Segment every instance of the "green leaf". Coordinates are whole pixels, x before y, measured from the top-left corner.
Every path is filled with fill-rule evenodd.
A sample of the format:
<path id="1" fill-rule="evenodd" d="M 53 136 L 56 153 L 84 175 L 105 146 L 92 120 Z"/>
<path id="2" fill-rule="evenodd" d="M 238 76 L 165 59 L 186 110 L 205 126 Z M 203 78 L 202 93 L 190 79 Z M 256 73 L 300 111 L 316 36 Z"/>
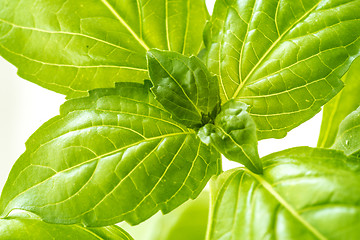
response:
<path id="1" fill-rule="evenodd" d="M 228 159 L 242 164 L 255 173 L 263 173 L 262 164 L 259 157 L 257 145 L 256 127 L 255 123 L 247 111 L 248 106 L 244 103 L 240 101 L 232 99 L 223 105 L 220 113 L 216 116 L 214 125 L 210 123 L 199 129 L 198 135 L 204 143 L 213 145 L 214 147 Z"/>
<path id="2" fill-rule="evenodd" d="M 318 147 L 326 148 L 330 147 L 334 144 L 335 140 L 340 124 L 346 116 L 355 110 L 360 106 L 360 58 L 357 58 L 353 63 L 348 71 L 342 79 L 345 85 L 345 87 L 330 101 L 324 106 L 323 111 L 323 115 L 320 134 L 318 142 Z"/>
<path id="3" fill-rule="evenodd" d="M 162 0 L 143 1 L 132 0 L 59 0 L 50 2 L 46 0 L 1 0 L 0 5 L 0 54 L 19 69 L 18 73 L 21 77 L 54 91 L 64 94 L 69 98 L 88 96 L 88 90 L 99 88 L 114 87 L 114 82 L 125 81 L 142 82 L 148 75 L 146 65 L 146 51 L 152 48 L 166 49 L 179 52 L 186 55 L 197 54 L 202 46 L 202 31 L 208 16 L 204 0 L 182 0 L 178 1 Z"/>
<path id="4" fill-rule="evenodd" d="M 172 120 L 169 113 L 162 108 L 149 91 L 150 86 L 133 83 L 119 83 L 115 89 L 103 89 L 91 91 L 90 97 L 68 101 L 62 106 L 60 115 L 50 120 L 37 130 L 26 143 L 27 150 L 14 165 L 0 199 L 0 211 L 4 217 L 15 209 L 23 209 L 37 214 L 46 222 L 67 224 L 80 223 L 89 226 L 102 226 L 116 223 L 125 220 L 134 225 L 148 218 L 160 210 L 166 214 L 190 198 L 196 198 L 211 176 L 219 171 L 220 156 L 214 149 L 207 146 L 198 139 L 195 132 Z"/>
<path id="5" fill-rule="evenodd" d="M 209 192 L 205 190 L 194 200 L 187 202 L 167 215 L 158 214 L 144 222 L 136 226 L 130 226 L 124 223 L 121 224 L 121 227 L 130 233 L 135 239 L 142 240 L 201 240 L 205 239 L 207 226 L 209 206 Z"/>
<path id="6" fill-rule="evenodd" d="M 359 139 L 360 133 L 360 107 L 358 107 L 358 108 L 346 117 L 341 123 L 339 127 L 339 130 L 336 137 L 334 145 L 331 148 L 344 151 L 345 155 L 352 155 L 360 157 L 360 137 Z"/>
<path id="7" fill-rule="evenodd" d="M 217 0 L 211 21 L 205 28 L 205 44 L 207 48 L 207 64 L 211 72 L 219 76 L 220 89 L 223 102 L 229 99 L 238 99 L 250 105 L 249 111 L 257 125 L 259 139 L 284 137 L 288 131 L 294 128 L 310 118 L 320 111 L 320 107 L 330 100 L 343 86 L 340 78 L 348 69 L 354 58 L 360 54 L 360 1 L 356 0 L 269 0 L 265 1 L 247 0 L 240 1 L 228 0 Z"/>
<path id="8" fill-rule="evenodd" d="M 220 98 L 217 77 L 210 74 L 205 65 L 195 56 L 187 57 L 178 53 L 174 52 L 155 50 L 150 50 L 147 54 L 149 74 L 151 80 L 154 86 L 152 90 L 155 95 L 157 100 L 170 112 L 175 120 L 189 127 L 198 128 L 203 125 L 214 119 L 220 108 Z"/>
<path id="9" fill-rule="evenodd" d="M 342 152 L 328 149 L 314 149 L 307 147 L 300 147 L 272 154 L 262 159 L 264 166 L 264 175 L 258 175 L 243 168 L 228 171 L 218 176 L 215 182 L 212 182 L 212 201 L 211 220 L 207 239 L 222 240 L 230 239 L 234 240 L 241 239 L 277 239 L 281 240 L 296 239 L 346 240 L 360 238 L 360 169 L 359 160 L 354 158 L 347 158 Z"/>
<path id="10" fill-rule="evenodd" d="M 37 219 L 20 219 L 14 218 L 12 219 L 0 219 L 0 238 L 3 240 L 47 240 L 51 239 L 58 240 L 96 240 L 101 239 L 124 240 L 133 240 L 133 238 L 123 230 L 115 225 L 98 228 L 86 228 L 79 225 L 67 225 L 49 224 Z"/>

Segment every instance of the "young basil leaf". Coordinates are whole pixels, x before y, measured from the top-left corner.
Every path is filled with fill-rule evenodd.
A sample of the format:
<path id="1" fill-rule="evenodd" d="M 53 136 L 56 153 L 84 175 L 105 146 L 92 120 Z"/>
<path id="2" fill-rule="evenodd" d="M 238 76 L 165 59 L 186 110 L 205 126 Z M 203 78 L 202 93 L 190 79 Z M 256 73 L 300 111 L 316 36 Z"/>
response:
<path id="1" fill-rule="evenodd" d="M 96 240 L 101 239 L 124 240 L 134 240 L 131 236 L 119 227 L 115 225 L 98 228 L 88 228 L 78 225 L 69 225 L 49 224 L 37 219 L 19 219 L 15 218 L 13 219 L 0 219 L 0 239 L 5 240 L 47 240 L 51 239 L 58 240 Z"/>
<path id="2" fill-rule="evenodd" d="M 207 64 L 211 72 L 219 76 L 221 95 L 224 102 L 229 99 L 238 99 L 250 105 L 249 111 L 257 125 L 259 139 L 284 137 L 288 131 L 294 128 L 310 118 L 320 111 L 320 107 L 327 102 L 340 91 L 343 85 L 340 78 L 348 69 L 354 58 L 360 55 L 360 0 L 309 0 L 305 1 L 281 0 L 254 1 L 256 0 L 230 1 L 217 0 L 215 6 L 211 21 L 205 28 L 205 43 L 208 51 Z"/>
<path id="3" fill-rule="evenodd" d="M 132 235 L 135 239 L 144 240 L 201 240 L 205 239 L 208 219 L 209 205 L 209 192 L 205 190 L 194 200 L 188 201 L 170 213 L 166 215 L 157 214 L 146 221 L 136 226 L 130 226 L 125 223 L 121 223 L 121 227 Z"/>
<path id="4" fill-rule="evenodd" d="M 330 147 L 334 144 L 335 140 L 340 124 L 346 116 L 355 110 L 360 106 L 360 58 L 357 58 L 352 64 L 349 70 L 342 79 L 345 85 L 341 92 L 325 105 L 323 109 L 323 115 L 320 134 L 318 142 L 318 147 L 326 148 Z"/>
<path id="5" fill-rule="evenodd" d="M 208 124 L 198 130 L 198 135 L 203 142 L 207 144 L 211 144 L 228 159 L 242 164 L 255 173 L 262 173 L 262 164 L 259 157 L 257 146 L 256 127 L 255 123 L 247 111 L 248 106 L 243 102 L 236 100 L 230 100 L 221 107 L 221 112 L 216 116 L 214 124 Z"/>
<path id="6" fill-rule="evenodd" d="M 264 166 L 264 175 L 258 175 L 243 168 L 231 170 L 220 175 L 212 185 L 212 200 L 211 221 L 208 231 L 208 239 L 221 240 L 259 239 L 300 240 L 306 239 L 337 240 L 360 239 L 360 233 L 360 175 L 359 162 L 354 159 L 348 159 L 342 152 L 326 149 L 314 149 L 306 147 L 299 147 L 272 154 L 262 159 Z"/>
<path id="7" fill-rule="evenodd" d="M 157 100 L 161 103 L 166 110 L 170 112 L 175 120 L 191 128 L 198 128 L 214 119 L 220 108 L 220 98 L 217 77 L 210 74 L 205 65 L 195 56 L 188 57 L 175 52 L 163 51 L 153 49 L 147 53 L 149 76 L 154 86 L 151 91 L 155 94 Z"/>
<path id="8" fill-rule="evenodd" d="M 148 75 L 146 67 L 146 51 L 152 48 L 166 49 L 179 52 L 186 55 L 197 54 L 202 46 L 202 31 L 208 16 L 204 0 L 182 0 L 178 1 L 162 0 L 143 1 L 135 0 L 60 0 L 56 1 L 38 0 L 25 0 L 21 1 L 3 0 L 0 4 L 0 54 L 19 69 L 19 75 L 28 80 L 51 90 L 64 94 L 69 98 L 87 96 L 89 90 L 97 88 L 113 87 L 115 82 L 124 81 L 142 82 Z"/>
<path id="9" fill-rule="evenodd" d="M 22 209 L 35 213 L 47 222 L 68 224 L 79 223 L 89 226 L 104 226 L 124 220 L 132 224 L 140 223 L 160 210 L 166 214 L 190 198 L 195 198 L 202 190 L 211 176 L 219 172 L 220 157 L 216 150 L 205 145 L 196 137 L 196 133 L 171 119 L 170 115 L 154 98 L 149 90 L 150 86 L 133 83 L 119 83 L 115 89 L 101 89 L 92 91 L 89 97 L 66 102 L 61 108 L 61 114 L 47 122 L 34 133 L 27 142 L 27 150 L 15 164 L 5 185 L 0 201 L 0 211 L 4 217 L 14 209 Z"/>
<path id="10" fill-rule="evenodd" d="M 339 130 L 336 137 L 334 145 L 330 148 L 341 150 L 344 151 L 346 155 L 352 155 L 360 157 L 360 138 L 359 140 L 360 132 L 360 107 L 358 107 L 358 108 L 346 117 L 341 123 L 339 127 Z"/>

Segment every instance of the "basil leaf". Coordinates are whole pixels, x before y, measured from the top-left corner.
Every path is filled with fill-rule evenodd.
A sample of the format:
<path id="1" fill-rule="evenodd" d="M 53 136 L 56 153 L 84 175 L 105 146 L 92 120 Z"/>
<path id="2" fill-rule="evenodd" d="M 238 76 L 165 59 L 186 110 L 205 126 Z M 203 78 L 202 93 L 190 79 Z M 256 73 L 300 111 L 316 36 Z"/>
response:
<path id="1" fill-rule="evenodd" d="M 360 132 L 360 107 L 358 107 L 358 108 L 346 117 L 341 123 L 339 127 L 339 130 L 336 137 L 334 145 L 330 148 L 341 150 L 344 151 L 346 155 L 352 155 L 360 157 L 360 138 L 359 140 Z"/>
<path id="2" fill-rule="evenodd" d="M 0 238 L 3 240 L 21 240 L 25 239 L 30 240 L 46 240 L 50 239 L 59 240 L 96 240 L 101 239 L 124 240 L 132 240 L 133 238 L 123 230 L 115 225 L 98 228 L 86 228 L 79 225 L 67 225 L 49 224 L 37 219 L 0 219 Z"/>
<path id="3" fill-rule="evenodd" d="M 56 1 L 38 0 L 25 0 L 21 1 L 3 0 L 0 4 L 0 54 L 19 69 L 19 75 L 28 80 L 51 90 L 64 94 L 69 98 L 88 96 L 88 90 L 98 88 L 113 87 L 115 82 L 124 81 L 142 82 L 147 77 L 146 58 L 146 51 L 152 48 L 166 49 L 180 52 L 186 55 L 197 54 L 202 46 L 202 31 L 208 16 L 204 0 L 183 0 L 179 1 L 161 0 L 144 1 L 134 0 L 60 0 Z"/>
<path id="4" fill-rule="evenodd" d="M 264 166 L 264 175 L 258 175 L 243 168 L 228 171 L 220 175 L 212 185 L 212 199 L 211 222 L 208 233 L 209 239 L 269 239 L 324 239 L 334 239 L 338 240 L 360 239 L 359 223 L 360 213 L 360 177 L 359 160 L 352 158 L 347 158 L 342 152 L 326 149 L 314 149 L 306 147 L 300 147 L 272 154 L 262 159 Z"/>
<path id="5" fill-rule="evenodd" d="M 196 133 L 171 119 L 169 113 L 162 108 L 149 91 L 150 86 L 132 83 L 119 83 L 115 89 L 103 89 L 91 91 L 90 97 L 68 101 L 62 106 L 60 115 L 47 122 L 34 133 L 27 142 L 27 150 L 15 164 L 5 185 L 0 201 L 0 211 L 4 217 L 14 209 L 23 209 L 37 214 L 46 222 L 67 224 L 80 223 L 89 226 L 102 226 L 116 223 L 125 220 L 133 225 L 139 223 L 161 210 L 166 214 L 190 198 L 195 198 L 202 190 L 211 176 L 219 171 L 220 156 L 214 149 L 205 145 L 196 137 Z"/>
<path id="6" fill-rule="evenodd" d="M 360 97 L 359 99 L 360 91 L 360 58 L 356 58 L 358 59 L 354 61 L 349 70 L 342 79 L 345 85 L 341 92 L 325 105 L 323 109 L 323 115 L 320 134 L 318 142 L 318 147 L 326 148 L 330 147 L 334 144 L 335 140 L 340 124 L 345 117 L 352 112 L 357 109 L 360 105 Z"/>
<path id="7" fill-rule="evenodd" d="M 195 56 L 187 57 L 178 53 L 165 51 L 154 50 L 150 50 L 147 54 L 149 74 L 151 80 L 154 86 L 152 89 L 157 99 L 173 116 L 175 120 L 189 127 L 198 128 L 207 123 L 214 118 L 220 109 L 220 98 L 217 77 L 210 74 L 205 65 Z"/>
<path id="8" fill-rule="evenodd" d="M 121 227 L 131 234 L 135 239 L 144 240 L 200 240 L 205 239 L 207 226 L 209 207 L 209 192 L 205 190 L 194 200 L 188 201 L 167 215 L 158 214 L 144 222 L 136 226 L 130 226 L 125 223 L 121 223 Z"/>
<path id="9" fill-rule="evenodd" d="M 205 43 L 207 47 L 207 64 L 210 70 L 219 76 L 220 90 L 223 101 L 234 98 L 242 101 L 249 105 L 249 111 L 257 125 L 259 139 L 284 137 L 288 131 L 294 128 L 310 118 L 320 111 L 320 107 L 327 102 L 340 91 L 343 85 L 340 78 L 348 69 L 353 59 L 360 54 L 360 2 L 356 0 L 309 0 L 305 1 L 279 0 L 257 1 L 253 0 L 235 1 L 228 1 L 218 0 L 215 5 L 212 19 L 205 29 Z"/>
<path id="10" fill-rule="evenodd" d="M 256 135 L 256 128 L 255 123 L 247 111 L 248 106 L 244 103 L 236 100 L 230 100 L 223 105 L 220 112 L 215 119 L 215 123 L 206 125 L 199 130 L 198 135 L 204 143 L 213 145 L 214 147 L 228 159 L 242 164 L 255 173 L 262 173 L 262 164 L 259 157 L 257 145 L 258 143 Z"/>

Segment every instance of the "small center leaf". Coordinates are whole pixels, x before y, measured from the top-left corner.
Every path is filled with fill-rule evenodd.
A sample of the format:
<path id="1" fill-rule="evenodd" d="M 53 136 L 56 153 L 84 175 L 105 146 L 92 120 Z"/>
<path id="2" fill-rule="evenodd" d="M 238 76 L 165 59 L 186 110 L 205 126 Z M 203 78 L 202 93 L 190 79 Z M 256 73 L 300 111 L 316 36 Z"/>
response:
<path id="1" fill-rule="evenodd" d="M 217 77 L 212 75 L 207 69 L 200 59 L 195 56 L 188 57 L 175 52 L 163 51 L 153 49 L 147 52 L 149 75 L 154 86 L 152 90 L 155 95 L 157 100 L 162 104 L 165 109 L 171 113 L 174 120 L 191 128 L 199 128 L 214 119 L 220 108 L 220 97 Z"/>
<path id="2" fill-rule="evenodd" d="M 256 173 L 262 173 L 262 164 L 259 158 L 257 146 L 256 127 L 255 123 L 247 111 L 246 112 L 248 106 L 243 102 L 236 100 L 230 100 L 222 106 L 221 111 L 216 117 L 214 124 L 210 123 L 199 129 L 198 135 L 203 142 L 207 144 L 211 144 L 221 153 L 227 158 L 232 161 L 238 162 L 246 166 L 247 168 Z"/>

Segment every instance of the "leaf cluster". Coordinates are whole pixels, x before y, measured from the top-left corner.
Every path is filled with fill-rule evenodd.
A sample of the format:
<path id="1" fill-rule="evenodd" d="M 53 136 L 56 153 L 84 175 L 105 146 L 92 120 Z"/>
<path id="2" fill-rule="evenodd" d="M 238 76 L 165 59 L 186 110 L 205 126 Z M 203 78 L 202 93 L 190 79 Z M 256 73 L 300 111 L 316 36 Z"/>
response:
<path id="1" fill-rule="evenodd" d="M 267 1 L 245 0 L 217 0 L 211 17 L 203 0 L 125 0 L 60 0 L 51 2 L 44 0 L 0 0 L 0 54 L 18 68 L 18 74 L 25 79 L 66 96 L 68 100 L 60 107 L 60 114 L 42 125 L 26 142 L 26 150 L 13 166 L 0 198 L 0 239 L 133 239 L 127 232 L 137 239 L 147 240 L 205 239 L 212 240 L 243 239 L 360 239 L 360 99 L 360 58 L 355 60 L 360 54 L 360 0 L 271 0 Z M 289 149 L 260 158 L 258 151 L 258 140 L 284 137 L 287 133 L 319 112 L 324 105 L 324 110 L 318 148 L 300 147 Z M 239 163 L 239 167 L 223 172 L 222 158 Z M 210 193 L 203 188 L 210 182 Z M 122 222 L 122 228 L 113 225 Z"/>

